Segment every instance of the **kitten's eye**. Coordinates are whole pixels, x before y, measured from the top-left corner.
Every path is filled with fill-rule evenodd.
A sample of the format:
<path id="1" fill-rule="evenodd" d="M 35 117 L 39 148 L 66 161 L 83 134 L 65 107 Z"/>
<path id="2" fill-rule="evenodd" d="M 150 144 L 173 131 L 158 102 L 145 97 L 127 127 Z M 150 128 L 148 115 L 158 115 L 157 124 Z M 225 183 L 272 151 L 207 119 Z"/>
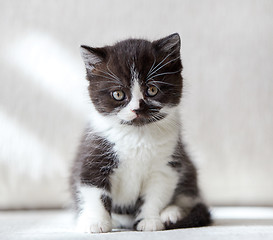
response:
<path id="1" fill-rule="evenodd" d="M 158 88 L 154 86 L 150 86 L 152 87 L 148 87 L 147 90 L 147 95 L 151 97 L 155 96 L 158 92 Z"/>
<path id="2" fill-rule="evenodd" d="M 112 92 L 112 96 L 115 100 L 120 101 L 124 100 L 125 96 L 125 93 L 123 91 L 119 90 L 117 91 Z"/>

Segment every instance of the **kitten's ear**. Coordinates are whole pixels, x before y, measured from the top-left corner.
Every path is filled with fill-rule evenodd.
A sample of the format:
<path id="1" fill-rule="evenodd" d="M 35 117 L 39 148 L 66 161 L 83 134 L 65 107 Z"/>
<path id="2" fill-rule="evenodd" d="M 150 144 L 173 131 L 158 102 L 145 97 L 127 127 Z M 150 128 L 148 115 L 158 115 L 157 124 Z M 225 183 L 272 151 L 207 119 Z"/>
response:
<path id="1" fill-rule="evenodd" d="M 91 71 L 94 69 L 95 65 L 100 63 L 105 60 L 107 54 L 105 49 L 103 48 L 93 48 L 82 44 L 80 48 L 82 57 L 85 64 L 86 69 Z"/>
<path id="2" fill-rule="evenodd" d="M 180 55 L 180 50 L 181 42 L 180 37 L 178 33 L 174 33 L 164 38 L 154 41 L 153 44 L 154 45 L 156 49 L 166 51 L 164 52 L 172 53 L 172 52 L 176 55 Z"/>

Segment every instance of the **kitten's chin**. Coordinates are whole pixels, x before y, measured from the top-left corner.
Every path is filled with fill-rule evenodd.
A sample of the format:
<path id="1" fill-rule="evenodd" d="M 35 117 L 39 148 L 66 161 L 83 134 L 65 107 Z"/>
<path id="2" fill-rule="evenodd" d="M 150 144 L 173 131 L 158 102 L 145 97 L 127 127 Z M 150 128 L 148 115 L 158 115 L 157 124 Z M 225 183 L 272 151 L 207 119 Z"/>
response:
<path id="1" fill-rule="evenodd" d="M 148 117 L 137 117 L 132 120 L 129 121 L 123 120 L 122 119 L 120 123 L 123 125 L 128 125 L 140 127 L 145 125 L 154 123 L 159 121 L 163 119 L 168 115 L 164 113 L 162 113 L 154 116 Z"/>

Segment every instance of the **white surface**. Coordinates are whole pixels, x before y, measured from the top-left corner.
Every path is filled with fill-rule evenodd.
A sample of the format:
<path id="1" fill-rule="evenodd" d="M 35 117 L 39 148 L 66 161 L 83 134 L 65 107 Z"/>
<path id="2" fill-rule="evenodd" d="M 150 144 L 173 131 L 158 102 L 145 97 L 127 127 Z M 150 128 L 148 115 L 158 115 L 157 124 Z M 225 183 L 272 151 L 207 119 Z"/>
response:
<path id="1" fill-rule="evenodd" d="M 273 240 L 273 208 L 213 208 L 212 212 L 214 216 L 215 222 L 213 226 L 200 228 L 184 229 L 166 231 L 150 232 L 120 231 L 116 230 L 115 232 L 100 234 L 82 234 L 74 231 L 74 222 L 72 212 L 62 210 L 40 211 L 12 211 L 0 212 L 0 239 L 7 240 L 34 239 L 40 240 L 45 239 L 67 240 L 71 239 L 75 240 L 80 239 L 120 239 L 118 240 L 151 239 L 157 240 L 166 239 L 176 239 L 199 240 L 203 239 L 212 240 L 216 239 L 227 240 L 247 239 L 256 240 Z"/>

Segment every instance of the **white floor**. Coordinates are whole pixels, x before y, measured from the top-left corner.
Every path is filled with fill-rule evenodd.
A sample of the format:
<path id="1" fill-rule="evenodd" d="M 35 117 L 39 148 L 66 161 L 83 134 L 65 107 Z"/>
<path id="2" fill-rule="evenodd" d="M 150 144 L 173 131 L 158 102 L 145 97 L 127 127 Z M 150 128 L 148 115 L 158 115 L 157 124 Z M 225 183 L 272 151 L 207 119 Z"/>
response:
<path id="1" fill-rule="evenodd" d="M 105 239 L 109 240 L 116 239 L 120 240 L 151 239 L 159 240 L 164 239 L 177 240 L 181 239 L 190 240 L 196 240 L 205 239 L 212 240 L 216 239 L 225 240 L 241 239 L 258 240 L 273 240 L 273 208 L 240 208 L 229 207 L 219 208 L 214 207 L 212 211 L 214 222 L 213 226 L 200 228 L 184 229 L 165 231 L 153 232 L 115 231 L 110 233 L 100 234 L 82 234 L 74 231 L 74 224 L 73 213 L 66 210 L 23 211 L 4 211 L 0 212 L 0 240 L 26 239 L 30 240 L 35 239 L 57 240 L 66 239 L 64 240 L 90 239 L 94 240 L 99 239 Z"/>

